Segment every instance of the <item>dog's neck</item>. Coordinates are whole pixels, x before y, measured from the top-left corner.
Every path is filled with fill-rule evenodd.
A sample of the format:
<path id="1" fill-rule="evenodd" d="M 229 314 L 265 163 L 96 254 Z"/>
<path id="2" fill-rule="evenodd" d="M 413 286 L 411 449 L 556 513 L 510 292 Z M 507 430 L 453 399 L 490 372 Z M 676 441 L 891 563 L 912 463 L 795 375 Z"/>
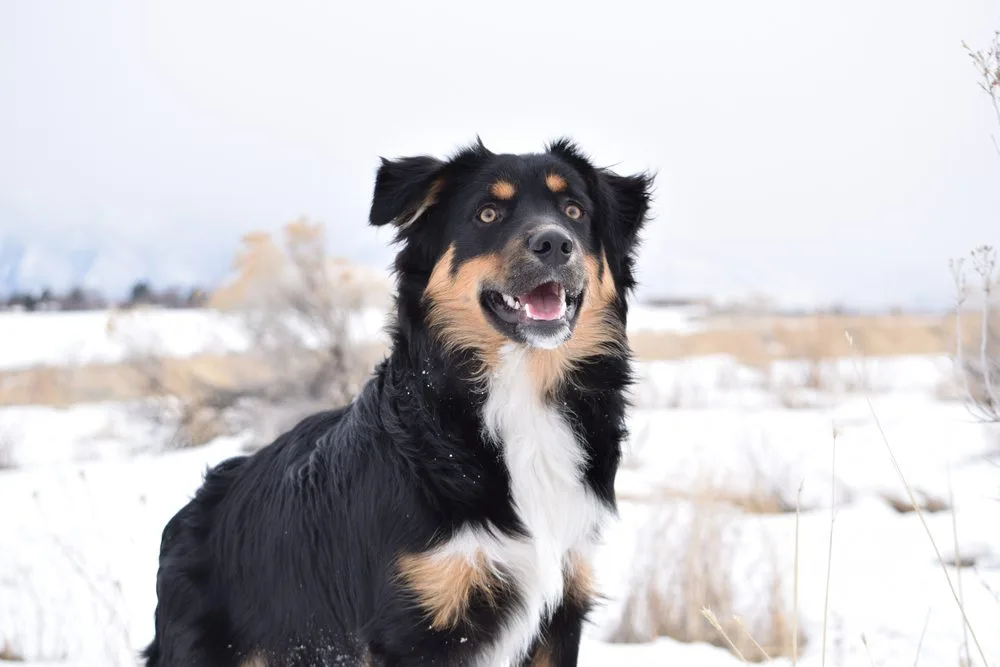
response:
<path id="1" fill-rule="evenodd" d="M 426 452 L 420 457 L 422 464 L 427 458 L 427 449 L 435 450 L 431 457 L 443 454 L 444 459 L 475 458 L 487 465 L 496 460 L 496 443 L 489 435 L 489 426 L 484 419 L 484 409 L 490 396 L 492 375 L 483 372 L 475 353 L 449 350 L 437 341 L 422 319 L 412 319 L 413 314 L 401 311 L 392 335 L 392 352 L 376 372 L 376 384 L 385 388 L 382 404 L 382 419 L 392 423 L 392 430 L 411 443 L 412 449 Z M 572 425 L 587 453 L 588 467 L 586 473 L 599 494 L 608 499 L 613 496 L 613 481 L 626 431 L 624 418 L 626 405 L 625 391 L 632 380 L 628 356 L 609 355 L 589 359 L 552 392 L 540 399 L 559 411 Z"/>

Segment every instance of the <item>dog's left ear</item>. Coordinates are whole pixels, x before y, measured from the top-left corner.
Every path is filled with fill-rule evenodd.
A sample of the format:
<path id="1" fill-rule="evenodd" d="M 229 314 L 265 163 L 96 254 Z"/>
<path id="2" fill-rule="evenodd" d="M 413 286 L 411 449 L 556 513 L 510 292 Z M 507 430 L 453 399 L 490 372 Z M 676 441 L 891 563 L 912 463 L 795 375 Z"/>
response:
<path id="1" fill-rule="evenodd" d="M 629 244 L 634 242 L 639 232 L 646 222 L 649 208 L 654 177 L 647 173 L 643 173 L 627 176 L 621 176 L 607 170 L 601 170 L 600 177 L 607 195 L 613 201 L 619 227 Z"/>
<path id="2" fill-rule="evenodd" d="M 440 173 L 445 163 L 428 155 L 390 160 L 383 158 L 377 173 L 369 220 L 372 225 L 379 226 L 391 223 L 400 228 L 404 228 L 414 223 L 434 204 L 443 184 Z"/>

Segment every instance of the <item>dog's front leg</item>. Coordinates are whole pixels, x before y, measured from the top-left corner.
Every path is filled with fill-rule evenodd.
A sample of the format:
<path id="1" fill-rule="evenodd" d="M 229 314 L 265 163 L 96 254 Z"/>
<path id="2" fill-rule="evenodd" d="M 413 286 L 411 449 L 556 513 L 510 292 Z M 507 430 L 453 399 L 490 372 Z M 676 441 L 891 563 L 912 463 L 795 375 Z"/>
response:
<path id="1" fill-rule="evenodd" d="M 555 611 L 549 620 L 543 624 L 539 635 L 533 644 L 528 656 L 524 660 L 521 667 L 576 667 L 578 659 L 582 628 L 588 605 L 577 600 L 567 598 Z"/>
<path id="2" fill-rule="evenodd" d="M 538 636 L 521 667 L 576 667 L 578 659 L 583 624 L 595 596 L 593 572 L 589 562 L 578 551 L 570 551 L 565 562 L 564 577 L 565 587 L 562 601 L 548 620 L 543 623 Z"/>

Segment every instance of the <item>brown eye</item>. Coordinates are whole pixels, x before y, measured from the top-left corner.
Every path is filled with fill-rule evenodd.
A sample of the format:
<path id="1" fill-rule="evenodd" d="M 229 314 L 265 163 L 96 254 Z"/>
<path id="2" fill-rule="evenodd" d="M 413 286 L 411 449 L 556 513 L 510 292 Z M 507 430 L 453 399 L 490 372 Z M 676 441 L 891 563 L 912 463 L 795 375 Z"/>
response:
<path id="1" fill-rule="evenodd" d="M 495 207 L 491 206 L 486 206 L 481 209 L 478 214 L 478 219 L 485 224 L 489 224 L 494 222 L 499 218 L 499 214 Z"/>
<path id="2" fill-rule="evenodd" d="M 577 205 L 573 203 L 569 203 L 564 206 L 564 212 L 566 216 L 573 220 L 578 220 L 583 217 L 583 212 L 581 208 Z"/>

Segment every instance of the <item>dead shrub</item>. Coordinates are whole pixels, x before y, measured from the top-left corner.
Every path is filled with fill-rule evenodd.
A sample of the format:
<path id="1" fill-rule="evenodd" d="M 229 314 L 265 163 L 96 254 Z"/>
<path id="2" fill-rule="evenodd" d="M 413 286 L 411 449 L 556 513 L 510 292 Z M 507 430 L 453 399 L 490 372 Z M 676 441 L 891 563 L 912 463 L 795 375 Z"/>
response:
<path id="1" fill-rule="evenodd" d="M 217 312 L 236 319 L 247 338 L 247 352 L 238 355 L 243 363 L 227 365 L 228 374 L 198 374 L 171 384 L 185 386 L 183 393 L 171 389 L 166 370 L 171 366 L 154 354 L 137 355 L 135 364 L 147 384 L 147 394 L 169 397 L 155 408 L 178 428 L 172 444 L 178 447 L 200 445 L 220 435 L 245 431 L 252 433 L 251 448 L 265 445 L 306 415 L 349 402 L 368 375 L 373 361 L 370 345 L 354 336 L 351 328 L 366 306 L 387 304 L 388 285 L 343 261 L 331 258 L 326 254 L 322 226 L 300 219 L 285 226 L 280 244 L 265 233 L 252 233 L 243 238 L 243 247 L 235 259 L 233 277 L 212 296 L 209 306 Z"/>
<path id="2" fill-rule="evenodd" d="M 764 437 L 757 441 L 748 441 L 740 451 L 737 469 L 728 471 L 712 470 L 708 472 L 696 469 L 693 475 L 694 482 L 686 484 L 663 483 L 646 493 L 632 493 L 624 490 L 617 493 L 619 500 L 650 505 L 659 505 L 665 503 L 692 503 L 698 506 L 720 506 L 750 515 L 772 515 L 796 512 L 796 499 L 791 496 L 791 473 L 787 465 L 768 455 L 768 442 Z M 651 428 L 646 424 L 636 438 L 640 448 L 648 446 L 654 441 L 650 436 Z M 635 469 L 641 466 L 641 459 L 637 457 L 628 461 L 628 465 Z"/>
<path id="3" fill-rule="evenodd" d="M 996 272 L 997 254 L 992 246 L 981 246 L 970 253 L 972 266 L 980 303 L 979 314 L 978 341 L 972 350 L 965 350 L 968 343 L 961 325 L 962 311 L 970 294 L 966 280 L 964 259 L 952 261 L 951 267 L 957 293 L 956 316 L 956 374 L 960 377 L 965 396 L 975 411 L 986 421 L 1000 424 L 1000 319 L 991 311 L 994 292 L 1000 284 L 1000 277 Z M 974 50 L 963 42 L 964 47 L 978 75 L 978 86 L 988 96 L 997 124 L 1000 129 L 1000 31 L 995 31 L 989 44 L 982 49 Z M 996 135 L 992 135 L 993 146 L 1000 156 L 1000 146 Z"/>
<path id="4" fill-rule="evenodd" d="M 24 657 L 13 648 L 8 642 L 4 641 L 0 646 L 0 660 L 11 662 L 25 662 Z"/>
<path id="5" fill-rule="evenodd" d="M 792 655 L 797 644 L 793 639 L 797 627 L 786 599 L 782 573 L 765 534 L 748 541 L 746 515 L 730 495 L 718 487 L 706 487 L 682 500 L 665 500 L 657 505 L 639 536 L 628 593 L 609 637 L 612 642 L 626 643 L 647 642 L 663 636 L 686 642 L 705 642 L 730 650 L 734 648 L 703 614 L 705 608 L 712 610 L 738 653 L 753 661 L 765 660 L 761 647 L 771 658 Z M 757 556 L 747 560 L 748 546 L 759 549 Z M 805 637 L 800 635 L 797 640 L 799 650 L 805 644 Z M 746 578 L 738 587 L 734 585 L 737 577 Z"/>
<path id="6" fill-rule="evenodd" d="M 952 510 L 951 505 L 944 499 L 919 489 L 914 489 L 914 493 L 920 510 L 927 513 L 935 513 Z M 914 507 L 913 503 L 908 499 L 899 494 L 887 491 L 880 495 L 897 513 L 905 514 L 916 512 L 918 508 Z"/>
<path id="7" fill-rule="evenodd" d="M 998 284 L 998 275 L 996 270 L 997 254 L 995 249 L 989 246 L 983 246 L 971 252 L 972 268 L 977 283 L 974 288 L 968 285 L 964 258 L 951 261 L 951 269 L 956 289 L 955 330 L 955 354 L 954 359 L 956 382 L 969 406 L 980 418 L 990 422 L 1000 422 L 1000 315 L 993 311 L 993 297 Z M 979 300 L 978 318 L 969 318 L 965 306 L 970 299 Z M 963 326 L 963 320 L 973 319 L 974 332 Z"/>

